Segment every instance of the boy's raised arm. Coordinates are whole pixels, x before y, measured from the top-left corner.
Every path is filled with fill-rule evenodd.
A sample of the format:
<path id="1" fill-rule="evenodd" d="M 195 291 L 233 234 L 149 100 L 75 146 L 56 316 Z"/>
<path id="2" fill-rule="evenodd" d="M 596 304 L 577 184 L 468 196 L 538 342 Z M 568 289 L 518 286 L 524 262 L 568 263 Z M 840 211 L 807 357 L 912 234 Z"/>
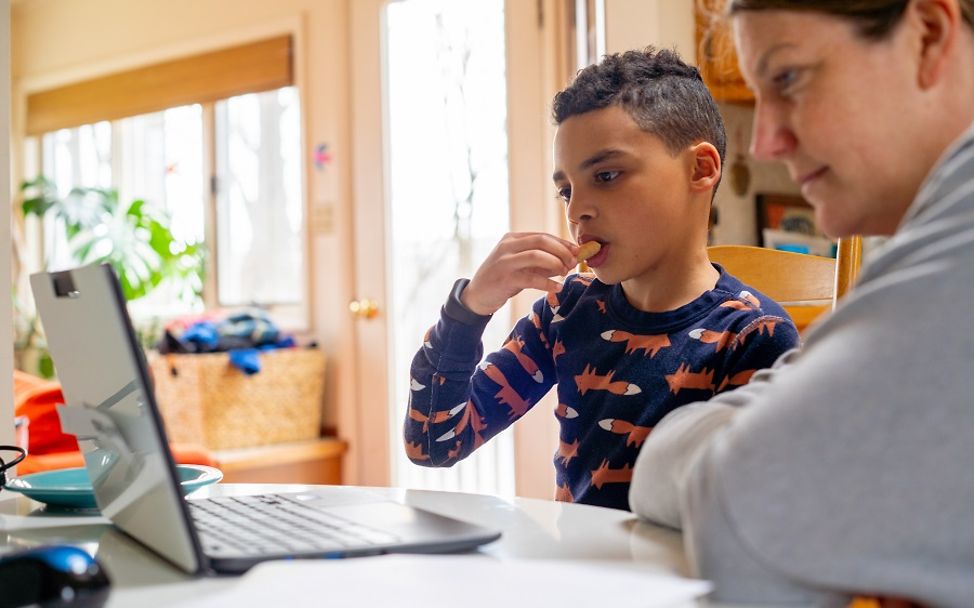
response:
<path id="1" fill-rule="evenodd" d="M 534 312 L 517 323 L 504 347 L 489 355 L 482 364 L 482 335 L 490 316 L 512 296 L 527 288 L 560 290 L 563 285 L 549 277 L 565 275 L 575 264 L 577 245 L 545 233 L 514 233 L 505 235 L 480 267 L 472 281 L 458 280 L 442 310 L 440 320 L 427 334 L 412 363 L 410 400 L 404 427 L 404 440 L 407 454 L 414 463 L 427 466 L 449 466 L 465 457 L 520 417 L 554 385 L 554 369 L 550 347 L 544 338 L 541 327 L 544 300 L 535 306 Z"/>
<path id="2" fill-rule="evenodd" d="M 565 276 L 576 264 L 576 255 L 579 248 L 575 243 L 546 233 L 529 232 L 525 233 L 509 233 L 503 237 L 481 265 L 461 295 L 461 300 L 465 307 L 476 314 L 489 315 L 497 311 L 512 297 L 524 289 L 532 288 L 547 292 L 560 290 L 561 284 L 550 277 Z"/>

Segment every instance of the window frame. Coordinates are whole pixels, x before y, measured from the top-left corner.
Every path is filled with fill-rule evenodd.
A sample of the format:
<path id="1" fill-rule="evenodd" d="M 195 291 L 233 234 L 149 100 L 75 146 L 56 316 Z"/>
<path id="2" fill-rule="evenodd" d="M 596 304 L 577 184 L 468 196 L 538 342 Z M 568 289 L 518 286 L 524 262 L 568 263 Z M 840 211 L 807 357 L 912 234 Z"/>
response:
<path id="1" fill-rule="evenodd" d="M 232 313 L 248 309 L 247 305 L 227 305 L 219 303 L 219 282 L 217 210 L 218 204 L 217 147 L 216 104 L 229 97 L 201 103 L 201 169 L 204 185 L 201 200 L 203 207 L 203 242 L 207 250 L 203 288 L 201 295 L 202 304 L 205 310 L 220 310 Z M 261 304 L 283 330 L 301 334 L 311 331 L 311 311 L 308 302 L 311 289 L 309 278 L 309 226 L 307 192 L 303 178 L 299 194 L 303 211 L 300 248 L 303 260 L 298 301 L 293 303 L 275 303 Z M 43 266 L 48 246 L 46 230 L 42 223 L 30 218 L 23 229 L 29 237 L 25 241 L 37 244 L 31 252 L 38 261 L 37 267 Z M 106 121 L 111 124 L 111 187 L 118 188 L 121 174 L 121 156 L 115 152 L 122 148 L 120 122 L 129 116 Z M 32 160 L 37 169 L 27 175 L 42 173 L 45 166 L 44 136 L 48 133 L 42 133 L 25 137 L 25 158 Z M 187 313 L 183 311 L 169 310 L 147 314 L 133 311 L 134 320 L 160 319 L 164 321 Z M 299 105 L 299 142 L 304 142 L 303 130 L 305 111 L 300 87 L 293 83 L 289 85 L 295 88 Z M 304 159 L 298 151 L 302 175 L 305 171 Z M 163 108 L 155 111 L 163 111 L 170 108 Z"/>

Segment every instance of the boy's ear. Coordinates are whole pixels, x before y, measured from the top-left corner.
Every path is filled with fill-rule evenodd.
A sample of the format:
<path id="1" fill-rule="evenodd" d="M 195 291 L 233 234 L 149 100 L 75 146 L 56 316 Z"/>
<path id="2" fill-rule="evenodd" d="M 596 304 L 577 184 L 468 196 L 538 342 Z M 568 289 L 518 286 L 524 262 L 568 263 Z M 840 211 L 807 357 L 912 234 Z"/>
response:
<path id="1" fill-rule="evenodd" d="M 700 142 L 689 147 L 690 159 L 692 163 L 690 184 L 691 190 L 701 192 L 706 191 L 711 193 L 720 180 L 722 169 L 720 155 L 714 146 L 708 142 Z"/>

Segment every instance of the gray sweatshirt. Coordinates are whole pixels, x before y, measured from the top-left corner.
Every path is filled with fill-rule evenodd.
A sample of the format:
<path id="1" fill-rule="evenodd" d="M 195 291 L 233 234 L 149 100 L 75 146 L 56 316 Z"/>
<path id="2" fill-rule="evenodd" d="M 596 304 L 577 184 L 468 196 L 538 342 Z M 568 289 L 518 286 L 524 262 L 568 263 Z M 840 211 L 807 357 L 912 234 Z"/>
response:
<path id="1" fill-rule="evenodd" d="M 858 283 L 834 312 L 811 330 L 802 350 L 784 354 L 772 369 L 757 373 L 748 385 L 705 402 L 683 406 L 664 418 L 650 434 L 637 460 L 630 492 L 630 507 L 643 518 L 684 530 L 687 549 L 698 575 L 716 582 L 716 601 L 803 605 L 843 605 L 852 593 L 909 597 L 936 606 L 974 606 L 974 319 L 968 306 L 974 304 L 974 125 L 947 152 L 928 177 L 895 235 L 868 261 Z"/>

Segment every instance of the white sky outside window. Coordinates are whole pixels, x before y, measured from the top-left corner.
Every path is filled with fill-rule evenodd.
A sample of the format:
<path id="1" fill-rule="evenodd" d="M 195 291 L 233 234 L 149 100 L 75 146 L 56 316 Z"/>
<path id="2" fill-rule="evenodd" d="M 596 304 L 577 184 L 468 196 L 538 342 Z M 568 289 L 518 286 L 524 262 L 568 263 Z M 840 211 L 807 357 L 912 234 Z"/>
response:
<path id="1" fill-rule="evenodd" d="M 120 149 L 119 188 L 120 201 L 127 203 L 140 198 L 149 205 L 167 212 L 171 218 L 170 229 L 176 238 L 191 243 L 204 241 L 204 215 L 205 197 L 202 158 L 203 143 L 202 106 L 195 104 L 120 120 L 117 124 L 121 135 L 117 140 Z M 180 301 L 174 286 L 162 284 L 148 295 L 133 302 L 129 307 L 133 315 L 140 318 L 175 315 L 203 309 L 200 301 L 194 307 L 189 303 Z"/>
<path id="2" fill-rule="evenodd" d="M 301 193 L 300 130 L 298 95 L 295 87 L 286 87 L 279 90 L 235 97 L 216 104 L 217 142 L 219 302 L 224 305 L 299 303 L 303 300 L 303 214 Z"/>
<path id="3" fill-rule="evenodd" d="M 98 187 L 109 188 L 112 184 L 112 124 L 105 121 L 70 129 L 63 129 L 43 135 L 43 174 L 54 182 L 59 197 L 67 196 L 73 187 Z M 56 225 L 61 222 L 52 218 L 43 224 L 45 246 L 44 259 L 49 270 L 61 270 L 77 265 L 72 259 L 65 239 L 63 227 Z"/>

